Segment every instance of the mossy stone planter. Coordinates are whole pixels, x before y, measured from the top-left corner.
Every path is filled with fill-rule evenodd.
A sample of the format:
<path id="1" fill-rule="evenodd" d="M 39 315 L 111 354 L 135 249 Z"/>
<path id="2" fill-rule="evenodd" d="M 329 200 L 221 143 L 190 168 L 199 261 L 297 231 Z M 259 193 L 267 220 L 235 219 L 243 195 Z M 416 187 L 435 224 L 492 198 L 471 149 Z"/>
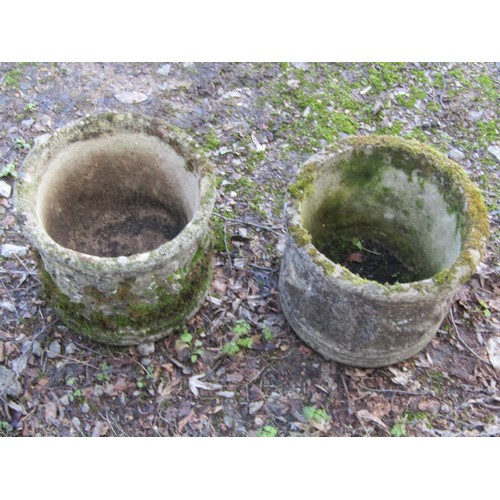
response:
<path id="1" fill-rule="evenodd" d="M 289 235 L 283 259 L 279 285 L 282 308 L 294 331 L 307 343 L 328 359 L 354 366 L 375 367 L 393 364 L 414 355 L 430 342 L 447 313 L 455 292 L 477 270 L 489 232 L 487 213 L 479 192 L 459 166 L 431 148 L 414 141 L 382 136 L 364 136 L 341 141 L 324 153 L 311 158 L 302 168 L 295 182 L 289 187 L 286 214 Z M 409 282 L 389 284 L 362 278 L 317 249 L 341 236 L 369 238 L 383 245 L 411 270 L 416 278 Z"/>
<path id="2" fill-rule="evenodd" d="M 131 345 L 161 338 L 180 326 L 200 308 L 210 284 L 212 269 L 210 219 L 215 198 L 215 180 L 212 167 L 188 137 L 164 121 L 141 115 L 106 113 L 76 121 L 60 129 L 44 143 L 36 147 L 25 160 L 16 189 L 16 206 L 19 223 L 38 253 L 43 287 L 54 309 L 69 327 L 99 342 L 115 345 Z"/>

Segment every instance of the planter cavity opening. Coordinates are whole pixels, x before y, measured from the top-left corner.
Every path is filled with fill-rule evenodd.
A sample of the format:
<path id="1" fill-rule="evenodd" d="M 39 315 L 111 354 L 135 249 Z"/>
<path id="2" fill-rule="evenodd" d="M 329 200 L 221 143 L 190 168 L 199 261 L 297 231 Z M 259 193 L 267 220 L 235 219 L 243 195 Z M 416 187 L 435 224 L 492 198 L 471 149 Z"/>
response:
<path id="1" fill-rule="evenodd" d="M 457 287 L 474 273 L 482 255 L 489 231 L 486 210 L 478 190 L 460 167 L 431 148 L 417 142 L 388 137 L 365 136 L 344 140 L 325 153 L 312 158 L 305 164 L 289 191 L 286 216 L 289 233 L 280 276 L 280 294 L 284 313 L 298 335 L 327 358 L 358 366 L 381 366 L 397 362 L 418 352 L 433 338 L 447 311 Z"/>
<path id="2" fill-rule="evenodd" d="M 106 113 L 74 122 L 60 129 L 46 142 L 34 149 L 25 161 L 16 190 L 16 207 L 21 226 L 40 255 L 40 267 L 44 289 L 53 307 L 68 326 L 101 342 L 120 345 L 134 344 L 163 337 L 180 326 L 199 309 L 209 286 L 211 274 L 211 233 L 208 225 L 215 197 L 215 180 L 211 166 L 187 136 L 164 121 L 140 115 Z"/>
<path id="3" fill-rule="evenodd" d="M 111 135 L 69 145 L 65 151 L 52 160 L 48 173 L 41 181 L 36 200 L 40 222 L 50 237 L 62 246 L 83 253 L 103 257 L 129 256 L 149 251 L 176 237 L 192 218 L 199 203 L 199 187 L 195 176 L 183 168 L 182 160 L 168 144 L 160 142 L 157 137 L 137 136 L 132 141 L 128 132 Z"/>

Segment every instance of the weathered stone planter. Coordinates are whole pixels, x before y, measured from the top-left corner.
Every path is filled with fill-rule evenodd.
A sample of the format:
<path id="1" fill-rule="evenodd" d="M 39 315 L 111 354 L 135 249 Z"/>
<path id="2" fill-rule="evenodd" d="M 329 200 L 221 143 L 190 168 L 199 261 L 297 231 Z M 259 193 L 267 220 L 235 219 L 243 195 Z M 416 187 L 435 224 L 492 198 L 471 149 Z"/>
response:
<path id="1" fill-rule="evenodd" d="M 108 113 L 83 119 L 60 129 L 46 142 L 36 147 L 25 161 L 16 190 L 16 207 L 20 224 L 40 255 L 40 270 L 44 289 L 54 309 L 69 327 L 100 342 L 116 345 L 128 345 L 161 338 L 180 326 L 200 308 L 210 283 L 212 266 L 209 222 L 215 198 L 215 181 L 211 166 L 185 135 L 163 121 L 140 115 Z"/>
<path id="2" fill-rule="evenodd" d="M 479 192 L 460 167 L 431 148 L 417 142 L 388 137 L 367 136 L 343 140 L 326 153 L 311 158 L 304 166 L 289 190 L 286 213 L 289 234 L 282 264 L 279 287 L 283 311 L 295 332 L 307 343 L 327 358 L 354 366 L 374 367 L 392 364 L 414 355 L 430 342 L 444 318 L 456 289 L 474 273 L 479 263 L 489 232 L 487 214 Z M 381 243 L 410 268 L 418 278 L 410 282 L 389 284 L 364 279 L 326 257 L 317 247 L 340 235 L 368 237 Z"/>

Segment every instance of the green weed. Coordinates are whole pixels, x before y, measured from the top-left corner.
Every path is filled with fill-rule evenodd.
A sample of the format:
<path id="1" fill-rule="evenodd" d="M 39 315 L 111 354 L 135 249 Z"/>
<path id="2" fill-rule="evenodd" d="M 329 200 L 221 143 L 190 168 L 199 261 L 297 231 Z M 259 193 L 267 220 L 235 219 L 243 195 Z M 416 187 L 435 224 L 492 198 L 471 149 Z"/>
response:
<path id="1" fill-rule="evenodd" d="M 225 344 L 222 349 L 222 352 L 231 356 L 235 355 L 243 349 L 251 349 L 253 346 L 253 339 L 247 335 L 251 332 L 251 325 L 243 320 L 237 320 L 233 328 L 232 332 L 234 336 L 233 340 L 230 341 Z"/>
<path id="2" fill-rule="evenodd" d="M 16 169 L 16 165 L 12 162 L 4 166 L 0 171 L 0 178 L 11 176 L 15 178 L 17 177 Z"/>
<path id="3" fill-rule="evenodd" d="M 199 357 L 202 353 L 201 346 L 204 344 L 198 339 L 193 339 L 193 335 L 186 330 L 185 329 L 181 335 L 180 334 L 180 339 L 188 345 L 191 351 L 190 359 L 192 363 L 196 363 L 198 361 Z"/>
<path id="4" fill-rule="evenodd" d="M 276 437 L 278 433 L 278 430 L 274 427 L 270 425 L 267 425 L 257 430 L 256 435 L 258 437 Z"/>
<path id="5" fill-rule="evenodd" d="M 393 437 L 403 437 L 407 435 L 406 433 L 406 429 L 407 417 L 405 416 L 397 419 L 392 427 L 390 431 L 390 435 Z"/>

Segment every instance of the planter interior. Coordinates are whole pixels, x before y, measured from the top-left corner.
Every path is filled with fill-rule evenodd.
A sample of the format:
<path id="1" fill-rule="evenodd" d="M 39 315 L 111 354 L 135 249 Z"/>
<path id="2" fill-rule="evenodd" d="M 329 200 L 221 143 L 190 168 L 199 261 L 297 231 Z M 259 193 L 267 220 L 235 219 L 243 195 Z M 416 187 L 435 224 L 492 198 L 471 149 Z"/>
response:
<path id="1" fill-rule="evenodd" d="M 154 137 L 136 135 L 116 134 L 111 137 L 103 137 L 73 144 L 53 159 L 36 195 L 37 212 L 41 224 L 51 238 L 62 246 L 83 253 L 103 257 L 129 256 L 149 251 L 176 237 L 192 218 L 199 205 L 199 188 L 196 176 L 182 167 L 182 160 L 170 146 Z"/>
<path id="2" fill-rule="evenodd" d="M 397 150 L 393 152 L 373 151 L 369 149 L 360 149 L 355 151 L 351 157 L 338 161 L 334 168 L 324 168 L 319 172 L 314 184 L 314 190 L 304 198 L 302 206 L 302 225 L 311 235 L 313 245 L 330 259 L 335 260 L 335 247 L 356 238 L 360 240 L 366 239 L 379 243 L 411 271 L 408 277 L 399 281 L 419 281 L 429 278 L 452 265 L 460 254 L 462 243 L 462 218 L 459 211 L 460 193 L 452 193 L 439 185 L 440 179 L 426 178 L 420 176 L 421 158 Z"/>

